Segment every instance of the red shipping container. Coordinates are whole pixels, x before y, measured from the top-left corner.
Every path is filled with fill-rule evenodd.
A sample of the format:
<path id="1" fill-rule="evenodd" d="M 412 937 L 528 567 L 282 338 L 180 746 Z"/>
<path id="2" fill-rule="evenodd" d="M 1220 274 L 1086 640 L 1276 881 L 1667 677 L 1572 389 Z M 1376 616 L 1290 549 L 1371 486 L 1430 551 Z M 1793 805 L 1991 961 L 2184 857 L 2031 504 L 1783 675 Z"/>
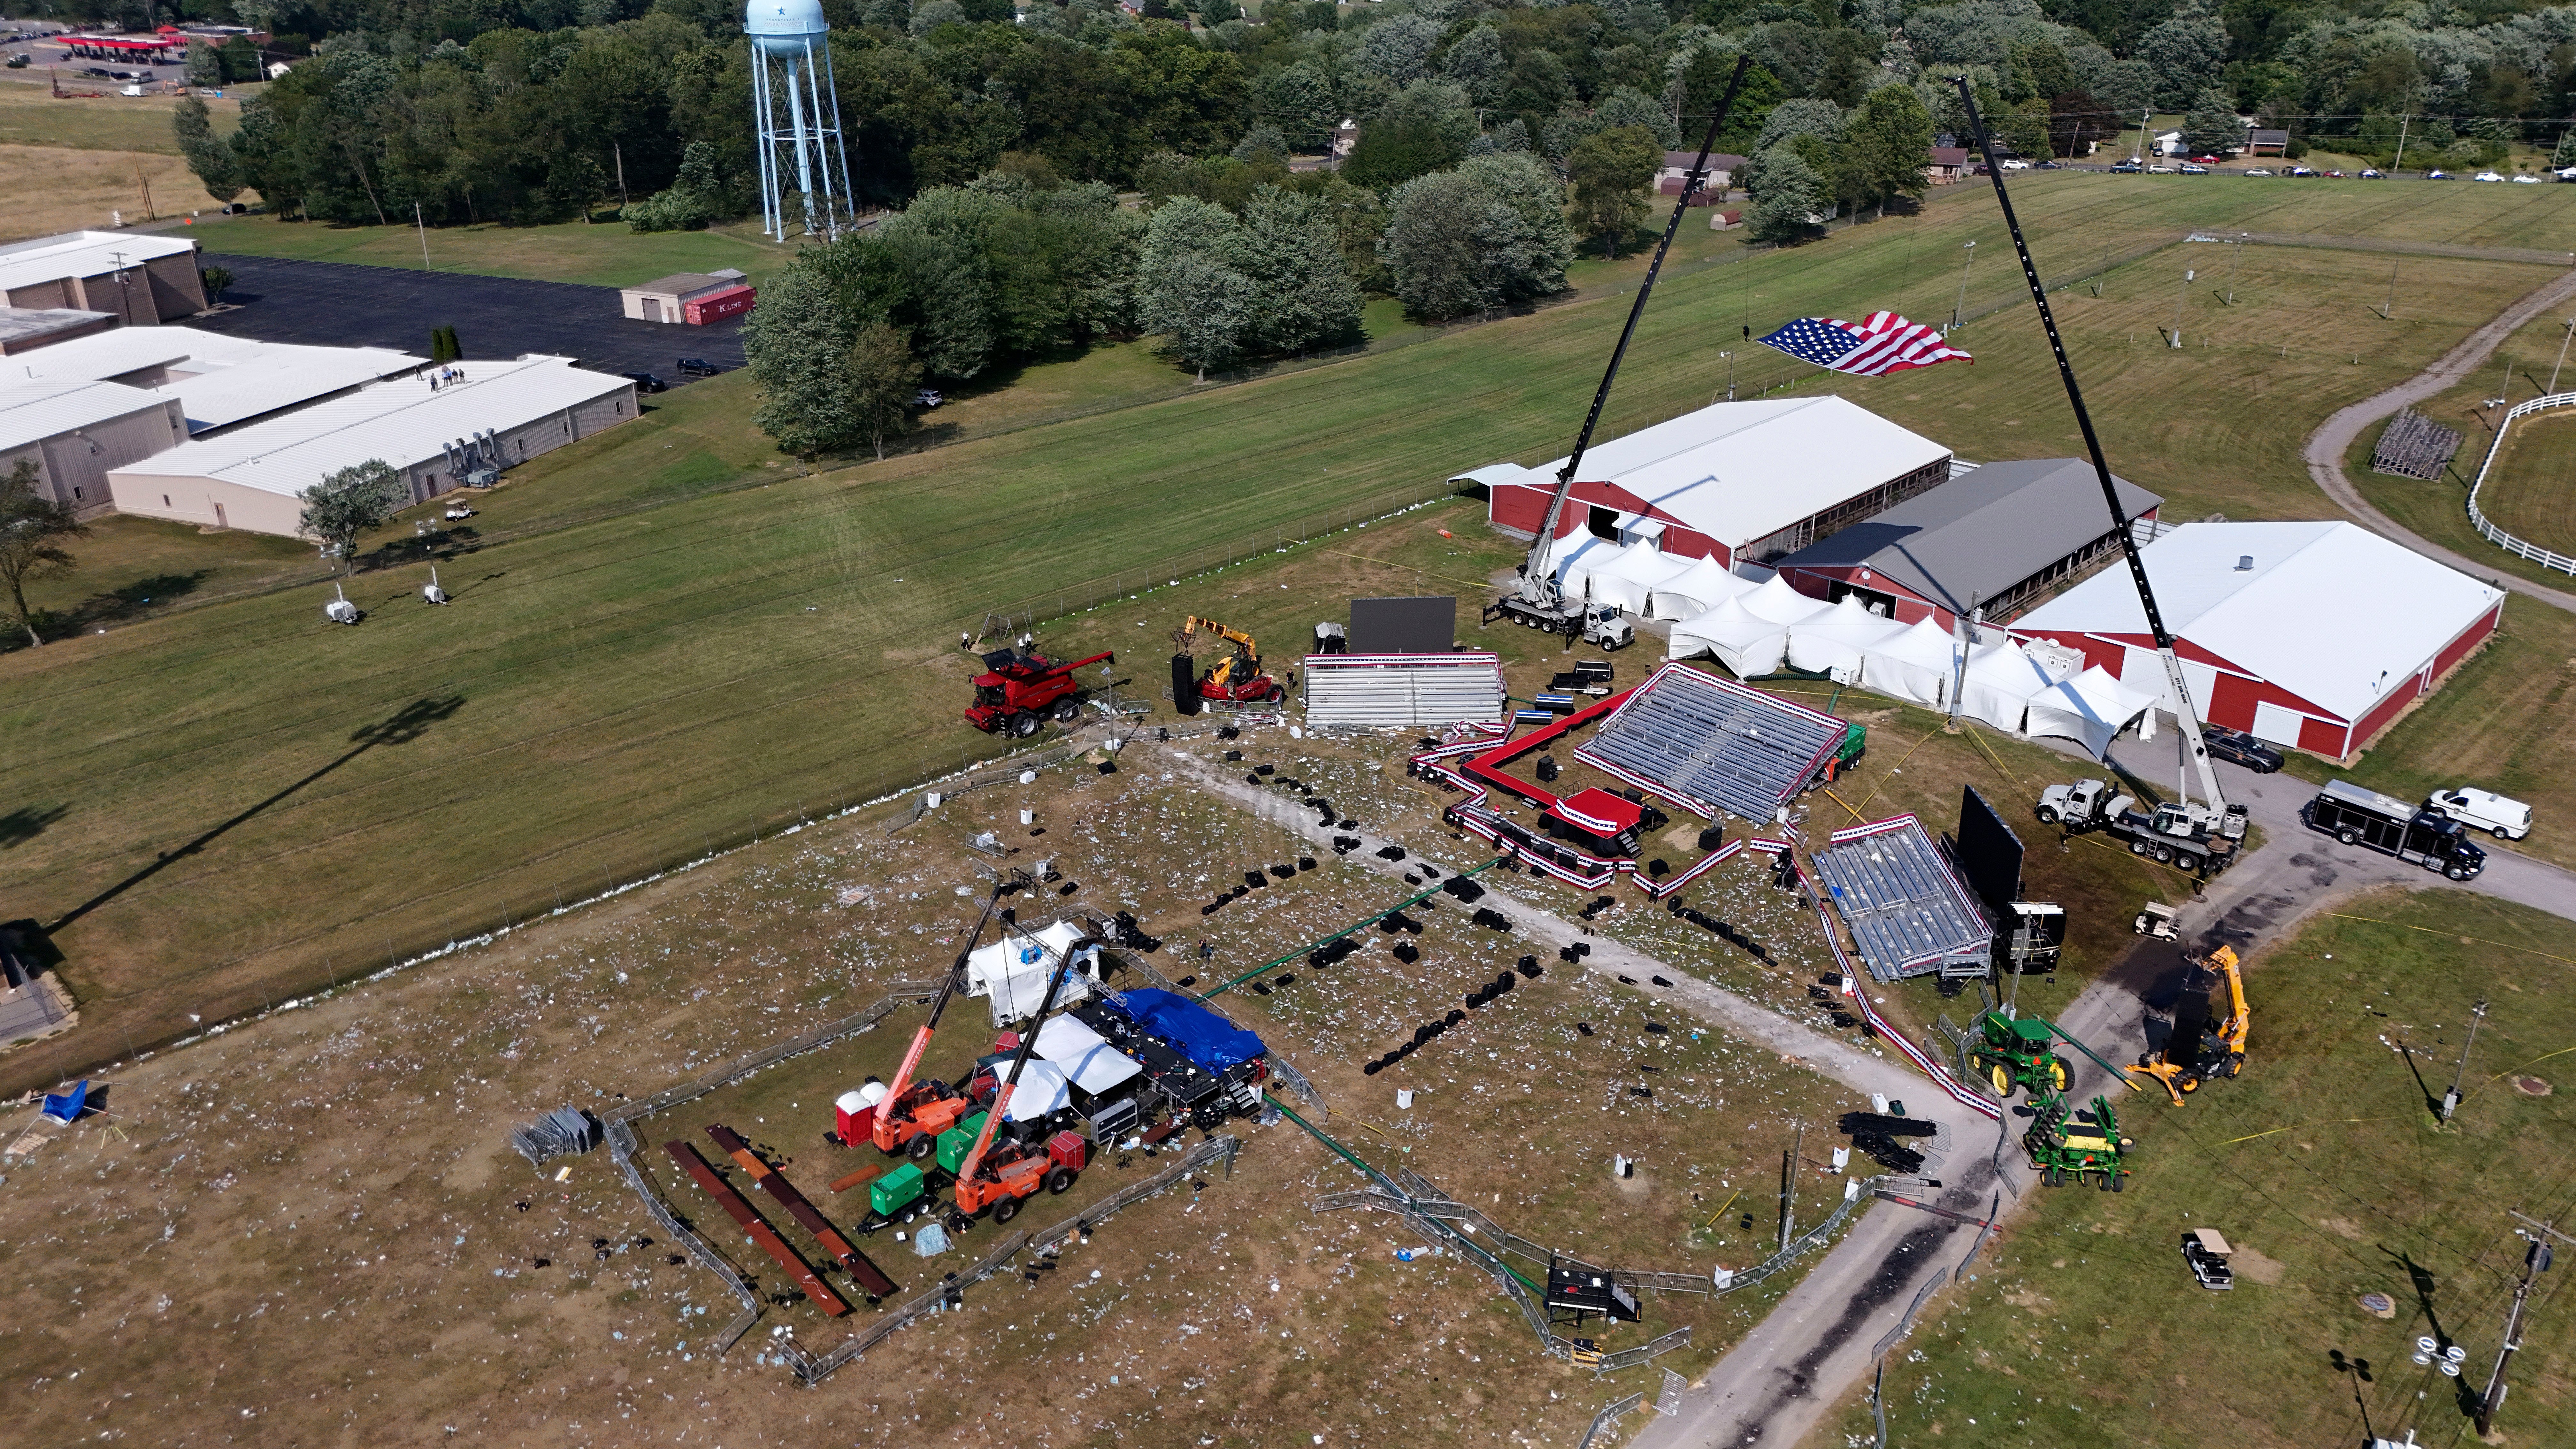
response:
<path id="1" fill-rule="evenodd" d="M 683 302 L 683 319 L 690 325 L 700 325 L 745 313 L 752 309 L 756 299 L 756 289 L 746 285 L 737 285 Z"/>

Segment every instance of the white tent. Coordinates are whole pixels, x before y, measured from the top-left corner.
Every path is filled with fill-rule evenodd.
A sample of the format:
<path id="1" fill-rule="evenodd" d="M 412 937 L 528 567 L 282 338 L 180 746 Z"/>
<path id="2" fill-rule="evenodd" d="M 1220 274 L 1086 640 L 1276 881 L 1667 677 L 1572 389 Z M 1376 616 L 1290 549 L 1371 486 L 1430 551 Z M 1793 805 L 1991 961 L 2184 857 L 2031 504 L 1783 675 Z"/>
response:
<path id="1" fill-rule="evenodd" d="M 1776 672 L 1790 637 L 1784 626 L 1755 616 L 1747 610 L 1743 596 L 1727 598 L 1715 608 L 1673 625 L 1668 658 L 1677 659 L 1695 657 L 1702 652 L 1712 653 L 1741 679 Z"/>
<path id="2" fill-rule="evenodd" d="M 1542 570 L 1558 577 L 1561 587 L 1570 597 L 1581 597 L 1584 577 L 1611 562 L 1619 553 L 1618 545 L 1581 530 L 1554 540 L 1543 557 Z"/>
<path id="3" fill-rule="evenodd" d="M 1067 1107 L 1070 1101 L 1067 1074 L 1054 1064 L 1033 1056 L 1023 1066 L 1007 1108 L 1006 1119 L 1012 1122 L 1022 1122 L 1042 1119 Z M 998 1069 L 997 1079 L 1009 1071 L 1006 1063 Z"/>
<path id="4" fill-rule="evenodd" d="M 2018 734 L 2022 729 L 2025 712 L 2031 700 L 2060 681 L 2046 667 L 2007 635 L 2000 645 L 1971 650 L 1959 701 L 1962 715 Z"/>
<path id="5" fill-rule="evenodd" d="M 966 994 L 987 997 L 994 1026 L 1001 1027 L 1035 1013 L 1044 999 L 1049 976 L 1065 951 L 1086 935 L 1082 928 L 1068 922 L 1059 922 L 1032 933 L 1013 930 L 1003 940 L 973 951 L 967 963 Z M 1079 964 L 1058 991 L 1058 1006 L 1085 998 L 1089 989 Z"/>
<path id="6" fill-rule="evenodd" d="M 1734 575 L 1712 558 L 1701 557 L 1689 560 L 1687 569 L 1655 585 L 1651 602 L 1651 617 L 1666 620 L 1683 620 L 1708 611 L 1724 600 L 1751 591 L 1752 585 Z"/>
<path id="7" fill-rule="evenodd" d="M 1864 650 L 1870 645 L 1906 632 L 1904 627 L 1866 609 L 1855 595 L 1847 595 L 1840 603 L 1791 625 L 1787 659 L 1792 667 L 1809 672 L 1824 673 L 1845 684 L 1856 683 L 1862 675 Z"/>
<path id="8" fill-rule="evenodd" d="M 1052 1016 L 1037 1029 L 1036 1055 L 1062 1069 L 1078 1087 L 1091 1094 L 1100 1094 L 1140 1074 L 1143 1069 L 1132 1059 L 1119 1052 L 1088 1026 L 1069 1015 Z"/>
<path id="9" fill-rule="evenodd" d="M 1665 554 L 1650 545 L 1642 543 L 1632 545 L 1590 571 L 1592 600 L 1597 604 L 1608 604 L 1634 614 L 1645 614 L 1650 594 L 1658 584 L 1689 571 L 1689 560 Z"/>
<path id="10" fill-rule="evenodd" d="M 1929 616 L 1911 626 L 1867 646 L 1863 666 L 1863 685 L 1871 691 L 1928 708 L 1946 708 L 1954 665 L 1953 636 Z"/>
<path id="11" fill-rule="evenodd" d="M 2116 734 L 2156 702 L 2152 695 L 2128 689 L 2104 669 L 2094 665 L 2074 679 L 2055 684 L 2029 700 L 2026 729 L 2032 736 L 2052 736 L 2078 740 L 2098 760 Z"/>
<path id="12" fill-rule="evenodd" d="M 1756 618 L 1785 626 L 1811 619 L 1833 607 L 1799 592 L 1779 575 L 1775 575 L 1758 587 L 1740 596 L 1745 609 Z"/>

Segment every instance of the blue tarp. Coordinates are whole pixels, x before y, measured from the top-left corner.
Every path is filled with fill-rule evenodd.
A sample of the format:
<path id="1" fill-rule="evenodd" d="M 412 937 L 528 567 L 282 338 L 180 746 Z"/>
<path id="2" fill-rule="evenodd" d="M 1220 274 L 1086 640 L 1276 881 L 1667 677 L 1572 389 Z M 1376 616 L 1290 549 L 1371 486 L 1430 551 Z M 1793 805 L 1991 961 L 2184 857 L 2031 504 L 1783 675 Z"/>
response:
<path id="1" fill-rule="evenodd" d="M 1214 1074 L 1263 1056 L 1266 1049 L 1257 1034 L 1236 1027 L 1214 1011 L 1186 997 L 1156 988 L 1140 988 L 1113 995 L 1109 998 L 1144 1029 L 1170 1042 L 1196 1065 Z"/>
<path id="2" fill-rule="evenodd" d="M 67 1125 L 77 1120 L 84 1110 L 87 1092 L 90 1084 L 88 1079 L 83 1079 L 68 1093 L 46 1095 L 43 1100 L 42 1116 Z"/>

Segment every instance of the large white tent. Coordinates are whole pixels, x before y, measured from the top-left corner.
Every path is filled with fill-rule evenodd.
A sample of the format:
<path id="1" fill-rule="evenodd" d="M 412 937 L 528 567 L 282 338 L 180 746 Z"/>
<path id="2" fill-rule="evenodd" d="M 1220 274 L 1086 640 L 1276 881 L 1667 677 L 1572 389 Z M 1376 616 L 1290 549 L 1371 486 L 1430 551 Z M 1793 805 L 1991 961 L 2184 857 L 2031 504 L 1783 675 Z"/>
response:
<path id="1" fill-rule="evenodd" d="M 2114 737 L 2156 702 L 2154 695 L 2129 689 L 2102 667 L 2092 666 L 2073 679 L 2054 684 L 2029 700 L 2025 730 L 2031 735 L 2076 739 L 2098 760 Z"/>
<path id="2" fill-rule="evenodd" d="M 1629 546 L 1605 562 L 1591 568 L 1591 597 L 1596 604 L 1608 604 L 1634 614 L 1647 614 L 1650 595 L 1657 584 L 1687 572 L 1690 561 L 1662 553 L 1650 545 L 1642 543 Z"/>
<path id="3" fill-rule="evenodd" d="M 966 971 L 966 994 L 987 997 L 993 1023 L 997 1028 L 1034 1014 L 1044 999 L 1049 976 L 1065 952 L 1086 936 L 1082 928 L 1069 922 L 1058 922 L 1031 933 L 1014 930 L 1003 940 L 978 949 L 969 955 Z M 1059 1007 L 1084 998 L 1089 992 L 1086 980 L 1078 964 L 1057 995 Z"/>
<path id="4" fill-rule="evenodd" d="M 1863 663 L 1863 685 L 1872 691 L 1931 709 L 1946 708 L 1954 665 L 1954 639 L 1933 617 L 1927 616 L 1913 625 L 1867 646 Z"/>
<path id="5" fill-rule="evenodd" d="M 1578 532 L 1553 540 L 1543 557 L 1541 570 L 1557 577 L 1561 587 L 1569 596 L 1581 597 L 1583 579 L 1593 571 L 1610 563 L 1621 552 L 1618 545 L 1585 532 Z"/>
<path id="6" fill-rule="evenodd" d="M 2016 734 L 2022 731 L 2026 711 L 2032 700 L 2061 682 L 2037 659 L 2008 636 L 1999 644 L 1970 651 L 1960 695 L 1960 714 Z"/>
<path id="7" fill-rule="evenodd" d="M 1067 1107 L 1070 1101 L 1067 1076 L 1058 1066 L 1033 1056 L 1023 1066 L 1006 1111 L 1006 1121 L 1017 1122 L 1040 1120 Z M 1008 1066 L 998 1068 L 1000 1074 L 1007 1074 Z"/>
<path id="8" fill-rule="evenodd" d="M 1754 586 L 1733 574 L 1713 559 L 1703 557 L 1689 560 L 1687 569 L 1657 584 L 1651 600 L 1651 618 L 1679 621 L 1703 613 L 1729 598 L 1751 591 Z"/>
<path id="9" fill-rule="evenodd" d="M 1755 617 L 1786 626 L 1810 619 L 1829 610 L 1832 606 L 1799 592 L 1776 574 L 1761 585 L 1740 597 L 1747 611 Z"/>
<path id="10" fill-rule="evenodd" d="M 1825 674 L 1844 684 L 1858 683 L 1862 675 L 1864 653 L 1869 646 L 1907 632 L 1906 627 L 1867 610 L 1856 596 L 1846 596 L 1841 602 L 1791 626 L 1787 659 L 1794 669 Z"/>
<path id="11" fill-rule="evenodd" d="M 1685 659 L 1709 652 L 1741 679 L 1777 672 L 1790 638 L 1784 625 L 1756 617 L 1747 610 L 1743 596 L 1730 597 L 1711 610 L 1673 625 L 1667 658 Z"/>
<path id="12" fill-rule="evenodd" d="M 1091 1095 L 1106 1092 L 1142 1072 L 1140 1064 L 1120 1052 L 1080 1020 L 1065 1014 L 1048 1018 L 1038 1029 L 1035 1054 L 1059 1068 L 1074 1084 Z"/>

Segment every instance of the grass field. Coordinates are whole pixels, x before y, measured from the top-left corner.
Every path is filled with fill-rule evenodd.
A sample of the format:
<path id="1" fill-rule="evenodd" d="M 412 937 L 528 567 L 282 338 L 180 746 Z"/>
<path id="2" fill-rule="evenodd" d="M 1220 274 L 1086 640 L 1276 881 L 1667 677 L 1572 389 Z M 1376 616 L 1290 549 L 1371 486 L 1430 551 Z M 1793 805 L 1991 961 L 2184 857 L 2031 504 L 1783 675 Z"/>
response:
<path id="1" fill-rule="evenodd" d="M 758 285 L 784 265 L 791 252 L 762 238 L 756 221 L 696 232 L 637 234 L 616 221 L 513 227 L 495 223 L 430 229 L 427 239 L 432 269 L 605 286 L 632 286 L 671 273 L 737 268 Z M 208 251 L 419 269 L 423 236 L 409 227 L 338 226 L 257 215 L 222 219 L 203 228 L 198 236 Z"/>
<path id="2" fill-rule="evenodd" d="M 0 144 L 82 149 L 178 154 L 171 118 L 179 98 L 165 95 L 138 97 L 55 97 L 40 83 L 0 83 Z M 218 134 L 228 134 L 239 126 L 240 96 L 204 98 L 213 125 Z"/>
<path id="3" fill-rule="evenodd" d="M 230 602 L 1 659 L 0 753 L 41 831 L 0 857 L 21 910 L 60 921 L 84 1031 L 10 1065 L 33 1074 L 119 1034 L 165 1035 L 183 1016 L 255 1004 L 270 984 L 317 980 L 543 906 L 835 800 L 864 796 L 994 747 L 956 721 L 963 670 L 950 642 L 992 609 L 1131 593 L 1378 506 L 1499 455 L 1538 462 L 1562 450 L 1625 308 L 1577 305 L 1460 331 L 1386 353 L 805 478 L 749 431 L 747 377 L 693 386 L 638 421 L 520 468 L 441 571 L 457 607 L 422 610 L 417 566 L 359 578 L 366 628 L 325 629 L 314 588 Z M 2172 254 L 2110 271 L 2102 290 L 2064 293 L 2067 330 L 2120 471 L 2166 494 L 2170 513 L 2313 516 L 2320 508 L 2295 461 L 2297 439 L 2334 405 L 2411 373 L 2544 273 L 2535 267 L 2443 259 L 2406 262 L 2447 300 L 2440 314 L 2387 323 L 2343 296 L 2370 270 L 2366 253 L 2256 250 L 2229 310 L 2196 296 L 2184 351 L 2155 345 L 2174 304 Z M 1725 383 L 1715 346 L 1739 321 L 1937 301 L 1956 281 L 1927 260 L 1992 227 L 1990 201 L 1968 198 L 1811 247 L 1672 278 L 1648 317 L 1604 427 L 1610 436 L 1701 404 Z M 2037 331 L 1997 316 L 1966 331 L 1979 363 L 1840 389 L 1977 457 L 2042 456 L 2072 447 Z M 2064 274 L 2252 194 L 2093 175 L 2033 187 L 2025 217 L 2052 272 Z M 1443 578 L 1462 594 L 1512 556 L 1459 508 L 1345 536 L 1336 548 Z M 1237 589 L 1233 571 L 1051 632 L 1065 646 L 1114 630 L 1148 677 L 1173 622 Z M 2408 224 L 2381 192 L 2326 186 L 2259 195 L 2265 228 L 2397 232 Z M 2533 234 L 2528 197 L 2493 187 L 2458 194 L 2415 230 L 2516 246 Z M 1285 559 L 1302 630 L 1390 575 L 1387 565 L 1320 553 Z M 194 536 L 169 535 L 181 548 L 137 572 L 188 576 Z M 1971 310 L 2018 284 L 1988 265 L 1971 288 Z M 114 592 L 134 579 L 90 575 L 65 597 Z"/>
<path id="4" fill-rule="evenodd" d="M 2526 416 L 2514 424 L 2495 461 L 2487 489 L 2480 494 L 2480 510 L 2499 527 L 2529 543 L 2564 554 L 2576 554 L 2576 424 L 2563 409 Z"/>
<path id="5" fill-rule="evenodd" d="M 84 1127 L 12 1166 L 0 1209 L 0 1359 L 28 1442 L 67 1443 L 122 1431 L 173 1444 L 236 1434 L 246 1411 L 279 1443 L 338 1438 L 501 1445 L 939 1443 L 991 1437 L 997 1420 L 1024 1442 L 1079 1445 L 1302 1442 L 1375 1443 L 1397 1425 L 1410 1443 L 1572 1446 L 1601 1402 L 1655 1381 L 1653 1366 L 1606 1379 L 1546 1358 L 1494 1287 L 1451 1256 L 1395 1258 L 1413 1239 L 1390 1219 L 1309 1208 L 1359 1179 L 1291 1126 L 1230 1125 L 1246 1144 L 1237 1163 L 1113 1218 L 1050 1273 L 992 1281 L 811 1391 L 765 1360 L 772 1327 L 822 1350 L 852 1328 L 787 1303 L 720 1360 L 708 1341 L 736 1310 L 703 1267 L 679 1264 L 602 1153 L 533 1171 L 504 1146 L 507 1125 L 562 1101 L 602 1108 L 859 1008 L 892 981 L 936 974 L 975 918 L 966 839 L 986 829 L 1057 865 L 1079 906 L 1134 910 L 1170 943 L 1152 958 L 1168 973 L 1241 969 L 1401 900 L 1411 888 L 1334 859 L 1202 918 L 1193 907 L 1237 871 L 1294 855 L 1292 839 L 1163 776 L 1226 747 L 1138 741 L 1113 777 L 1079 765 L 956 800 L 893 836 L 883 808 L 773 841 L 587 911 L 121 1069 Z M 1420 915 L 1422 961 L 1400 966 L 1375 931 L 1361 954 L 1322 972 L 1300 966 L 1220 1001 L 1311 1077 L 1334 1105 L 1327 1128 L 1372 1162 L 1411 1167 L 1523 1234 L 1616 1264 L 1696 1270 L 1763 1257 L 1790 1115 L 1818 1123 L 1861 1104 L 1794 1065 L 1553 963 L 1387 1074 L 1360 1066 L 1531 947 L 1473 926 L 1447 901 Z M 887 1063 L 923 1018 L 913 1007 L 864 1034 L 642 1123 L 647 1169 L 661 1173 L 661 1144 L 722 1120 L 760 1143 L 836 1222 L 859 1212 L 824 1186 L 878 1156 L 820 1145 L 829 1098 Z M 1752 1328 L 1784 1281 L 1722 1300 L 1649 1294 L 1646 1323 L 1596 1332 L 1613 1349 L 1687 1322 L 1694 1343 L 1661 1362 L 1693 1374 Z M 1323 746 L 1264 730 L 1238 743 L 1284 772 L 1372 772 L 1407 790 L 1389 741 Z M 1002 1236 L 989 1225 L 927 1262 L 883 1232 L 863 1246 L 913 1297 Z M 1104 1154 L 1071 1200 L 1040 1200 L 1020 1227 L 1051 1226 L 1075 1203 L 1161 1167 L 1143 1154 Z M 982 1001 L 955 1004 L 927 1062 L 951 1078 L 992 1037 Z M 781 1286 L 767 1259 L 716 1233 L 769 1292 Z M 722 1220 L 693 1185 L 671 1200 L 701 1225 Z M 1612 1152 L 1641 1159 L 1636 1177 L 1612 1181 Z M 1348 793 L 1349 807 L 1376 823 L 1376 799 Z M 1817 1173 L 1802 1218 L 1831 1190 Z"/>
<path id="6" fill-rule="evenodd" d="M 146 186 L 152 210 L 162 218 L 216 205 L 186 166 L 177 156 L 159 152 L 43 147 L 0 142 L 0 170 L 18 187 L 0 225 L 0 242 L 82 229 L 107 229 L 120 214 L 128 225 L 147 220 Z"/>
<path id="7" fill-rule="evenodd" d="M 2526 1095 L 2500 1076 L 2520 1071 L 2563 1082 L 2552 1056 L 2576 1039 L 2563 921 L 2467 895 L 2378 893 L 2358 899 L 2251 961 L 2252 1053 L 2243 1077 L 2202 1089 L 2184 1109 L 2132 1096 L 2119 1109 L 2141 1148 L 2137 1178 L 2123 1195 L 2040 1189 L 2036 1211 L 1988 1246 L 1972 1282 L 1948 1292 L 1886 1368 L 1890 1444 L 2235 1444 L 2260 1449 L 2420 1436 L 2429 1445 L 2471 1441 L 2460 1398 L 2484 1387 L 2524 1248 L 2507 1209 L 2563 1220 L 2576 1199 L 2566 1094 Z M 2576 1437 L 2576 1397 L 2567 1371 L 2576 1333 L 2552 1274 L 2542 1279 L 2494 1442 L 2542 1446 Z M 2236 1248 L 2237 1289 L 2221 1296 L 2195 1286 L 2176 1251 L 2181 1232 L 2216 1227 Z M 2494 1002 L 2476 1042 L 2457 1120 L 2440 1129 L 2429 1108 L 2449 1083 L 2471 1004 Z M 2409 1362 L 2418 1334 L 2465 1348 L 2464 1374 L 2453 1381 Z M 1851 1405 L 1837 1428 L 1851 1443 L 1874 1442 L 1867 1407 Z M 2394 1318 L 2374 1318 L 2356 1300 L 2374 1291 L 2394 1300 Z"/>

